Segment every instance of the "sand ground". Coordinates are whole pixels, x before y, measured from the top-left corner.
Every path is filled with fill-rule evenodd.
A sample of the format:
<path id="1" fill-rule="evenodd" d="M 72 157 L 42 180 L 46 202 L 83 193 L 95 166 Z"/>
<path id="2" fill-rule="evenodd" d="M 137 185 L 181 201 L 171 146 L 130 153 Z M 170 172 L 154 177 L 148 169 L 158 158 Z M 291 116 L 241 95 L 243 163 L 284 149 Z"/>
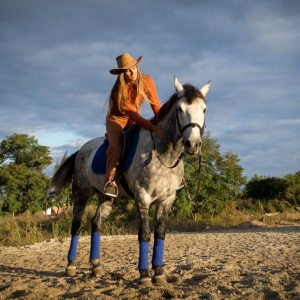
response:
<path id="1" fill-rule="evenodd" d="M 0 248 L 0 299 L 155 299 L 245 299 L 249 300 L 272 299 L 300 299 L 300 225 L 279 227 L 252 227 L 244 229 L 235 229 L 216 231 L 209 230 L 198 233 L 168 233 L 165 242 L 165 271 L 168 282 L 168 286 L 156 286 L 149 288 L 145 288 L 138 285 L 139 274 L 137 269 L 138 251 L 138 244 L 136 235 L 120 236 L 102 236 L 101 245 L 101 260 L 105 274 L 99 278 L 95 278 L 90 275 L 89 254 L 90 241 L 89 237 L 81 237 L 79 242 L 77 264 L 77 275 L 73 277 L 65 277 L 66 260 L 70 239 L 56 240 L 51 240 L 29 246 Z"/>

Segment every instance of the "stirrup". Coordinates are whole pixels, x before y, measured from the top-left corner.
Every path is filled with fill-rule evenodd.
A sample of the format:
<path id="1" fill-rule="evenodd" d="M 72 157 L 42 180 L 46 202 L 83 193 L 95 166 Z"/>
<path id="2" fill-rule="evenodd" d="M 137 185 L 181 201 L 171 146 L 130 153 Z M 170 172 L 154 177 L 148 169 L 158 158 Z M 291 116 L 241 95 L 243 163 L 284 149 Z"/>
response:
<path id="1" fill-rule="evenodd" d="M 179 190 L 185 187 L 185 179 L 183 178 L 181 183 L 179 187 L 176 189 Z"/>
<path id="2" fill-rule="evenodd" d="M 118 195 L 118 188 L 115 182 L 116 181 L 109 181 L 105 184 L 104 189 L 104 195 L 108 197 L 116 198 Z"/>

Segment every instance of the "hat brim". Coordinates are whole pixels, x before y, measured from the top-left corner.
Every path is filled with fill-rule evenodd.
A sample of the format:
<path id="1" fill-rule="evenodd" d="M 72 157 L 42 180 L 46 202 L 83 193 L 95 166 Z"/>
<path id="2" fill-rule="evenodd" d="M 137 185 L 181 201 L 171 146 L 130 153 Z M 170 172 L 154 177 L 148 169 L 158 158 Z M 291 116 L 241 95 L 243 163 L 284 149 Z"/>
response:
<path id="1" fill-rule="evenodd" d="M 136 66 L 142 61 L 143 57 L 144 56 L 140 56 L 133 65 L 128 66 L 125 68 L 111 69 L 109 72 L 114 75 L 117 75 L 121 73 L 125 70 L 132 68 Z"/>

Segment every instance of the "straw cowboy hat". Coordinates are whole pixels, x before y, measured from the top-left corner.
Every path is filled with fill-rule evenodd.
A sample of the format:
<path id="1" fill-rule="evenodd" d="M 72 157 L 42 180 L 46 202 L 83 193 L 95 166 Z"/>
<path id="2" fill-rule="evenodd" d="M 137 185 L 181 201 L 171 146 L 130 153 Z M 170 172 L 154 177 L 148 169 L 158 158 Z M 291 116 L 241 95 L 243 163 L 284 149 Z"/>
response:
<path id="1" fill-rule="evenodd" d="M 124 53 L 116 58 L 118 68 L 116 69 L 111 69 L 110 72 L 111 74 L 116 75 L 117 75 L 124 71 L 124 70 L 132 68 L 136 66 L 142 61 L 143 57 L 144 56 L 140 56 L 136 61 L 130 54 L 126 53 Z"/>

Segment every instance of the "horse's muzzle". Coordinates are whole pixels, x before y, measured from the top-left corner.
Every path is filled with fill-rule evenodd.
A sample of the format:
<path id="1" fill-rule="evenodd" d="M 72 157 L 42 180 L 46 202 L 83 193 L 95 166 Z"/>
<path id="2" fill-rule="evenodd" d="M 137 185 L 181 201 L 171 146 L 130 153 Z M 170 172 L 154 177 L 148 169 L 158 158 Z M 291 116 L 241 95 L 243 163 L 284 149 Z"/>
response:
<path id="1" fill-rule="evenodd" d="M 187 140 L 183 142 L 185 151 L 187 154 L 192 155 L 198 154 L 201 150 L 201 140 L 200 140 L 196 142 L 192 142 L 189 140 Z"/>

